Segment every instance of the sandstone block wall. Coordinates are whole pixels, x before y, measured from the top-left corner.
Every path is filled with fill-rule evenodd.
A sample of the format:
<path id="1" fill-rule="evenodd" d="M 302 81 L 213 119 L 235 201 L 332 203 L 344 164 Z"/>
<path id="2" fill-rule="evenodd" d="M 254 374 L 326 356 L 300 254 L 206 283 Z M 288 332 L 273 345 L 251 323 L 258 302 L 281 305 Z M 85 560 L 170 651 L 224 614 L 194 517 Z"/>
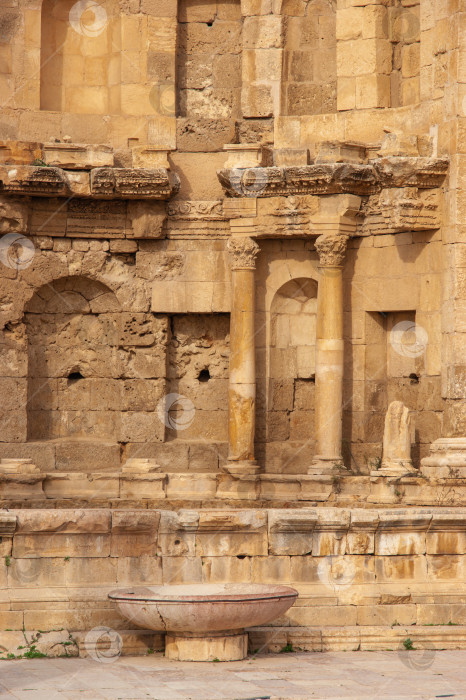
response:
<path id="1" fill-rule="evenodd" d="M 271 624 L 277 631 L 300 627 L 304 638 L 311 628 L 392 626 L 415 627 L 413 631 L 425 625 L 465 625 L 463 600 L 465 553 L 464 512 L 441 509 L 378 511 L 321 508 L 302 510 L 183 511 L 55 510 L 12 511 L 1 517 L 2 534 L 0 579 L 3 590 L 0 612 L 0 627 L 12 629 L 45 629 L 64 627 L 70 630 L 85 630 L 100 624 L 123 630 L 127 625 L 107 599 L 107 592 L 117 586 L 164 583 L 257 581 L 295 585 L 301 596 L 285 616 Z"/>

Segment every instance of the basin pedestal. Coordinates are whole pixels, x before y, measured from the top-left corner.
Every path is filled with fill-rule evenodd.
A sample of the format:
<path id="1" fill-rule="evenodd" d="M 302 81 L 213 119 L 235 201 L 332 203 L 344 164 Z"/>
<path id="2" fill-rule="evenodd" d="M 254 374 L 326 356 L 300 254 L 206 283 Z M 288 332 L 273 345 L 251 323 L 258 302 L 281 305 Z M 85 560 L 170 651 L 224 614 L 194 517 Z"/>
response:
<path id="1" fill-rule="evenodd" d="M 210 632 L 201 636 L 194 632 L 178 633 L 167 633 L 165 640 L 165 656 L 170 659 L 181 661 L 235 661 L 242 660 L 247 656 L 248 642 L 248 635 L 243 630 Z"/>
<path id="2" fill-rule="evenodd" d="M 131 624 L 156 631 L 166 631 L 165 654 L 168 659 L 183 661 L 235 661 L 244 659 L 247 655 L 248 637 L 245 628 L 264 625 L 281 616 L 293 605 L 299 593 L 291 587 L 280 585 L 245 583 L 212 584 L 181 584 L 149 586 L 141 586 L 111 591 L 108 595 L 110 599 L 115 601 L 117 609 Z"/>

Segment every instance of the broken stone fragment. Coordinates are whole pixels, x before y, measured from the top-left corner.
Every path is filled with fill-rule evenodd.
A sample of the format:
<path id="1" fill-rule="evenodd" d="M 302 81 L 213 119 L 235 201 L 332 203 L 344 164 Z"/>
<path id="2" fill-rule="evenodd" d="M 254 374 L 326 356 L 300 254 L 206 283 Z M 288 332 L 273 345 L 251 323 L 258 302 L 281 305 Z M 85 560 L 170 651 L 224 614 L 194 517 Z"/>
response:
<path id="1" fill-rule="evenodd" d="M 161 467 L 155 460 L 146 458 L 133 458 L 126 461 L 126 462 L 122 467 L 122 473 L 142 473 L 157 472 L 161 470 Z"/>
<path id="2" fill-rule="evenodd" d="M 32 459 L 26 458 L 22 459 L 6 458 L 2 458 L 0 461 L 0 473 L 7 474 L 31 474 L 40 473 L 39 469 L 32 461 Z"/>

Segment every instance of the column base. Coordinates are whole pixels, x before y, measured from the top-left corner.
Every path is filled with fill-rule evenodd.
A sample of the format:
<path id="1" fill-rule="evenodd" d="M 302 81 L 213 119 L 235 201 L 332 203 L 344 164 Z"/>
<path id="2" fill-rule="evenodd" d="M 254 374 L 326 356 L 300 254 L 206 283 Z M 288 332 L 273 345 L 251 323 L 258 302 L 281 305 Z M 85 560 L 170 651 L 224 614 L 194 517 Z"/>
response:
<path id="1" fill-rule="evenodd" d="M 419 471 L 414 468 L 412 462 L 404 460 L 397 461 L 383 462 L 380 469 L 373 470 L 369 473 L 371 477 L 400 477 L 414 474 Z"/>
<path id="2" fill-rule="evenodd" d="M 421 461 L 421 473 L 428 478 L 466 478 L 466 438 L 461 437 L 459 438 L 441 438 L 433 442 L 430 447 L 430 454 Z"/>
<path id="3" fill-rule="evenodd" d="M 335 475 L 339 474 L 344 475 L 350 473 L 343 463 L 342 457 L 326 457 L 317 455 L 313 459 L 311 465 L 308 469 L 307 473 L 310 475 Z"/>
<path id="4" fill-rule="evenodd" d="M 242 629 L 233 631 L 207 632 L 203 635 L 196 633 L 167 633 L 165 640 L 165 656 L 170 659 L 181 661 L 235 661 L 242 660 L 247 656 L 248 636 Z"/>
<path id="5" fill-rule="evenodd" d="M 255 460 L 246 460 L 242 461 L 227 461 L 227 463 L 222 466 L 222 470 L 227 473 L 233 476 L 253 475 L 258 474 L 262 471 L 262 469 Z"/>

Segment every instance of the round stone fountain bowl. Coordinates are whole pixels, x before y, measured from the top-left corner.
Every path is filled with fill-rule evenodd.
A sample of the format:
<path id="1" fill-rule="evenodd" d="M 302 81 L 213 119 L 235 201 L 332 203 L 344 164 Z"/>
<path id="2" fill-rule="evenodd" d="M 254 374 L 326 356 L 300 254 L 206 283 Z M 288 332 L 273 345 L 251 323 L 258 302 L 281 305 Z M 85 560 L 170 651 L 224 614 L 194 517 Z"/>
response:
<path id="1" fill-rule="evenodd" d="M 177 660 L 222 661 L 243 659 L 247 654 L 247 635 L 243 628 L 263 625 L 281 616 L 293 605 L 299 593 L 291 587 L 278 585 L 239 583 L 222 584 L 188 584 L 153 586 L 140 586 L 111 591 L 108 595 L 114 601 L 120 613 L 133 624 L 155 631 L 166 631 L 165 656 Z"/>

